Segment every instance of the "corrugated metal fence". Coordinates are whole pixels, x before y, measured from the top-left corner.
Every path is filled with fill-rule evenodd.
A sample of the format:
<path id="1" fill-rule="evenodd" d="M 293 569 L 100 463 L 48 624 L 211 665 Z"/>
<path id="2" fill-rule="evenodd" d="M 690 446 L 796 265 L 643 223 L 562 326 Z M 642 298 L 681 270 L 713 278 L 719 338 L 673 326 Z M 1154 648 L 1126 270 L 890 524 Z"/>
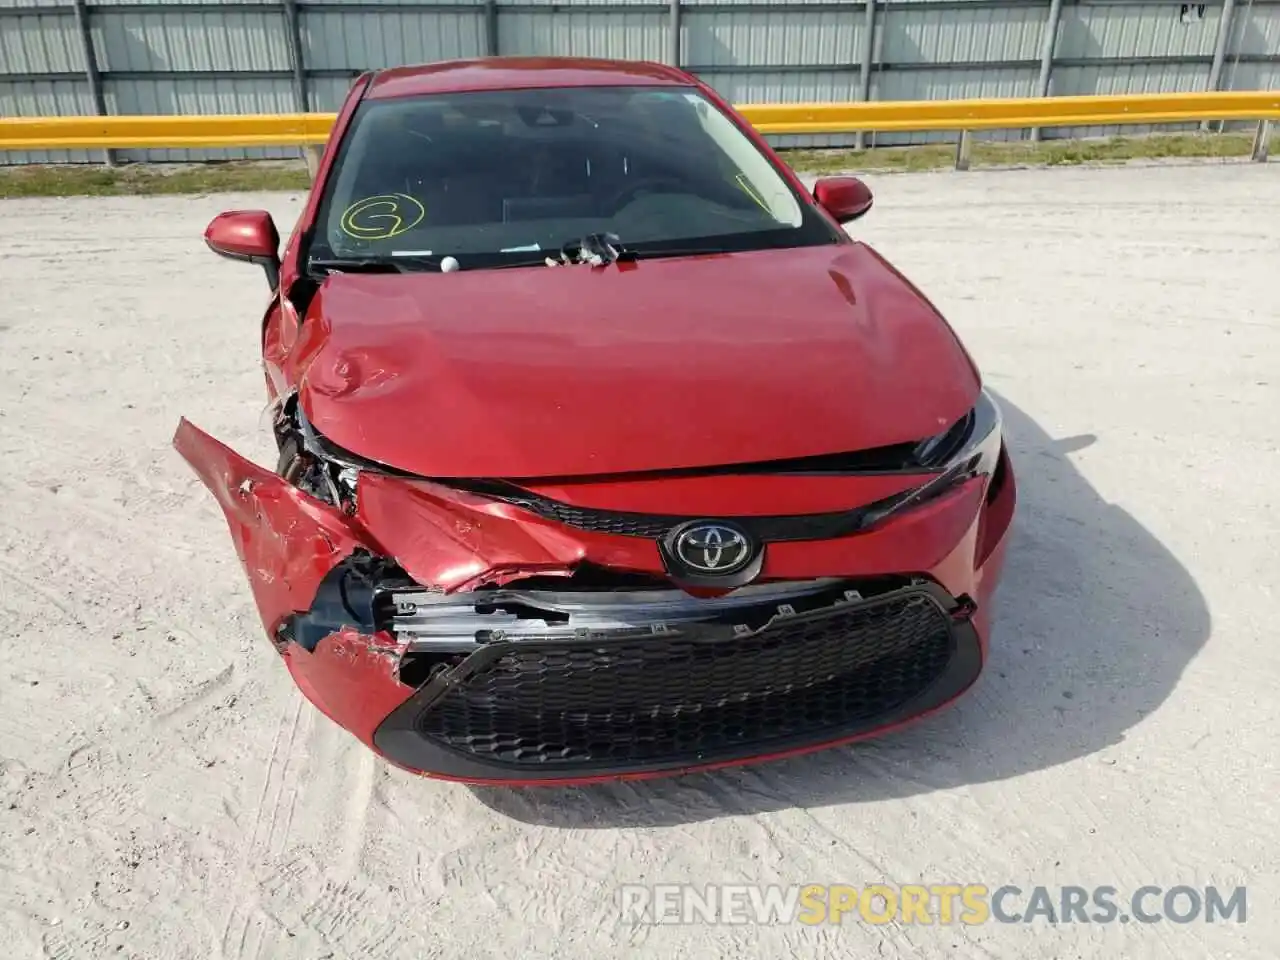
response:
<path id="1" fill-rule="evenodd" d="M 1152 0 L 545 0 L 162 0 L 0 0 L 0 115 L 262 113 L 336 110 L 353 76 L 371 67 L 494 54 L 602 56 L 675 62 L 699 75 L 734 103 L 927 99 L 1275 88 L 1280 86 L 1280 0 L 1226 0 L 1201 5 Z M 164 161 L 297 156 L 297 150 L 125 151 L 120 159 Z M 0 153 L 0 163 L 100 161 L 84 152 Z M 867 139 L 877 145 L 946 139 L 946 134 L 881 134 Z M 852 136 L 781 138 L 780 145 L 844 145 Z M 1044 132 L 1045 138 L 1126 131 L 1067 128 Z M 998 131 L 997 138 L 1025 136 L 1025 131 Z"/>

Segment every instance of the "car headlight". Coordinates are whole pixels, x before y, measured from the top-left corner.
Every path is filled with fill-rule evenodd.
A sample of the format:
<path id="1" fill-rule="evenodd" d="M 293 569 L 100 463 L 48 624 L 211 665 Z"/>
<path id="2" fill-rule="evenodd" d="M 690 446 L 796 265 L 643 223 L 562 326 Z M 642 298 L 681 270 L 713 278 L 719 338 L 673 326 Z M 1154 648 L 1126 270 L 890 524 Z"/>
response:
<path id="1" fill-rule="evenodd" d="M 1002 438 L 1002 415 L 993 397 L 984 389 L 980 393 L 974 408 L 959 421 L 947 430 L 918 444 L 914 452 L 915 460 L 922 468 L 939 470 L 964 476 L 992 473 L 998 461 Z"/>
<path id="2" fill-rule="evenodd" d="M 918 505 L 943 493 L 955 485 L 976 476 L 992 474 L 998 464 L 1003 440 L 1001 412 L 993 397 L 983 389 L 973 409 L 945 431 L 918 444 L 913 453 L 914 464 L 922 470 L 939 471 L 924 484 L 871 505 L 866 514 L 864 528 L 879 522 L 889 516 Z"/>

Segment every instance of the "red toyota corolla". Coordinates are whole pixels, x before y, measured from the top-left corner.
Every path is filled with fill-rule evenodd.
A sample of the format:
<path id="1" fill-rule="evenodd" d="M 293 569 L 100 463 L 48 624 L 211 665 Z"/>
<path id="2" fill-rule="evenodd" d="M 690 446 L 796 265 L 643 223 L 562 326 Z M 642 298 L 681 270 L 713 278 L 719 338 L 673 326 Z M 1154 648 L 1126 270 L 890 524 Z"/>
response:
<path id="1" fill-rule="evenodd" d="M 799 753 L 872 735 L 942 707 L 972 685 L 984 662 L 990 610 L 1014 508 L 1015 486 L 997 408 L 956 335 L 927 299 L 883 258 L 840 228 L 871 208 L 871 192 L 854 177 L 823 178 L 810 194 L 739 114 L 691 75 L 657 64 L 558 59 L 490 59 L 386 70 L 359 77 L 341 110 L 300 221 L 283 251 L 268 213 L 237 210 L 214 219 L 205 238 L 215 252 L 262 265 L 272 286 L 261 343 L 280 456 L 275 472 L 250 463 L 183 420 L 174 442 L 221 503 L 268 634 L 303 692 L 322 711 L 396 765 L 435 776 L 474 782 L 559 783 L 668 774 Z"/>

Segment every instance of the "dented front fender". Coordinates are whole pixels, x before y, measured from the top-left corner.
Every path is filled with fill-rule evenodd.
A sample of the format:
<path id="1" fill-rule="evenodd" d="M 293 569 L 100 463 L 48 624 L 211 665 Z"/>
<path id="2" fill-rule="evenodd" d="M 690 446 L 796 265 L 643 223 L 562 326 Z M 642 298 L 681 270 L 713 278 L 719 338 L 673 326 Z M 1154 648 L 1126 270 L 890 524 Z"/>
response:
<path id="1" fill-rule="evenodd" d="M 339 625 L 310 649 L 282 634 L 291 617 L 312 607 L 320 584 L 342 561 L 374 546 L 367 535 L 337 510 L 297 489 L 280 477 L 248 461 L 183 419 L 174 436 L 174 446 L 218 500 L 253 592 L 264 627 L 279 650 L 296 684 L 307 698 L 326 715 L 372 747 L 373 732 L 384 717 L 413 694 L 412 688 L 401 683 L 396 669 L 402 649 L 387 633 L 361 633 L 356 624 Z"/>
<path id="2" fill-rule="evenodd" d="M 634 571 L 660 573 L 663 567 L 656 546 L 646 541 L 617 542 L 616 538 L 563 530 L 515 507 L 423 481 L 373 473 L 360 475 L 356 508 L 349 515 L 299 489 L 281 477 L 245 459 L 183 419 L 173 442 L 213 494 L 222 508 L 268 631 L 274 632 L 286 616 L 309 609 L 322 578 L 358 549 L 393 561 L 419 585 L 449 592 L 536 575 L 568 575 L 584 560 Z"/>
<path id="3" fill-rule="evenodd" d="M 222 509 L 267 632 L 304 695 L 324 713 L 369 744 L 379 722 L 414 692 L 400 681 L 398 668 L 405 646 L 376 625 L 371 606 L 356 596 L 389 567 L 401 570 L 417 584 L 446 593 L 533 575 L 567 575 L 586 558 L 642 569 L 656 568 L 661 563 L 653 544 L 633 542 L 620 549 L 599 536 L 568 534 L 511 507 L 424 482 L 368 473 L 359 478 L 358 507 L 349 514 L 302 491 L 277 474 L 252 463 L 183 419 L 175 434 L 174 445 L 213 494 Z"/>

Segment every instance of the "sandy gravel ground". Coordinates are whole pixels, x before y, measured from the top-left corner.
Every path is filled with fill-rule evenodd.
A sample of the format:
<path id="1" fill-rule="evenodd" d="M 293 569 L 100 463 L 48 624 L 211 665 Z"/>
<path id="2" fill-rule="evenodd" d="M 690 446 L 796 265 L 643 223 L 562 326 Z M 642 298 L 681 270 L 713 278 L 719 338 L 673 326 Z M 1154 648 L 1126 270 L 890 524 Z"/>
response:
<path id="1" fill-rule="evenodd" d="M 262 462 L 270 463 L 255 339 L 264 286 L 257 270 L 214 258 L 199 235 L 218 210 L 267 204 L 287 230 L 300 207 L 294 196 L 0 202 L 0 926 L 6 958 L 228 958 L 610 957 L 636 951 L 657 957 L 1275 957 L 1280 950 L 1280 773 L 1276 570 L 1280 552 L 1280 167 L 1227 164 L 1133 169 L 953 173 L 872 177 L 878 205 L 859 231 L 896 262 L 948 312 L 1006 404 L 1023 496 L 991 661 L 982 681 L 956 709 L 877 743 L 749 770 L 632 786 L 523 794 L 432 783 L 387 768 L 303 701 L 264 638 L 219 511 L 168 444 L 180 413 Z M 1249 886 L 1246 924 L 891 926 L 657 927 L 619 922 L 615 888 L 620 882 L 1063 884 Z"/>

